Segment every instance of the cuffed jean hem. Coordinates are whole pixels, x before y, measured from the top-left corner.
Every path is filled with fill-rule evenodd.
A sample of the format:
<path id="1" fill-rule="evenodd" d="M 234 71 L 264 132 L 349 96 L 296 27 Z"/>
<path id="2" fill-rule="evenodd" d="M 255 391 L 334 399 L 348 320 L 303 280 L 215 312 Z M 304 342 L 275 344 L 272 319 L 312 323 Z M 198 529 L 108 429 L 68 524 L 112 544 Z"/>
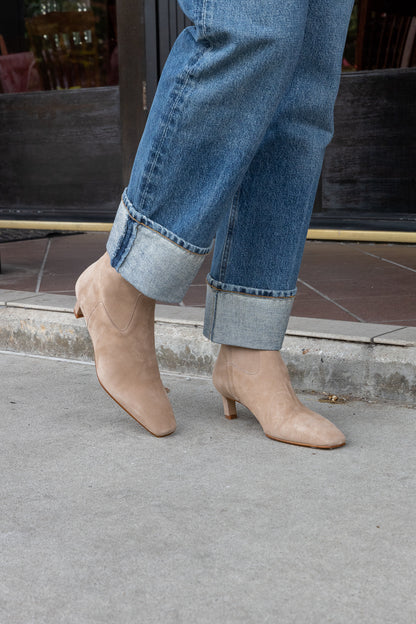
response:
<path id="1" fill-rule="evenodd" d="M 201 248 L 185 241 L 172 232 L 137 212 L 124 192 L 107 244 L 107 250 L 110 256 L 111 264 L 128 282 L 145 295 L 153 299 L 168 303 L 180 303 L 198 271 L 210 248 Z"/>
<path id="2" fill-rule="evenodd" d="M 286 291 L 293 294 L 276 296 L 258 295 L 240 291 L 243 287 L 233 287 L 235 290 L 227 290 L 229 285 L 223 284 L 224 288 L 219 288 L 220 283 L 216 282 L 208 277 L 204 326 L 203 332 L 205 337 L 216 343 L 224 344 L 262 350 L 281 350 L 293 303 L 295 291 Z M 242 289 L 246 291 L 255 289 Z"/>

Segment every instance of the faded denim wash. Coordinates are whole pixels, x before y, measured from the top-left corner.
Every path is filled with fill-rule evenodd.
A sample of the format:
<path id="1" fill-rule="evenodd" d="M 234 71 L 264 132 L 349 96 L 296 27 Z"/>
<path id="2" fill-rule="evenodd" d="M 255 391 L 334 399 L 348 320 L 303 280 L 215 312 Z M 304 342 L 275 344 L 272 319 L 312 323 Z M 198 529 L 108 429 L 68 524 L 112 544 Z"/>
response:
<path id="1" fill-rule="evenodd" d="M 194 24 L 179 35 L 165 65 L 137 154 L 128 187 L 124 193 L 107 246 L 114 269 L 147 296 L 169 303 L 180 302 L 215 240 L 212 265 L 208 278 L 204 334 L 214 342 L 261 349 L 280 349 L 296 291 L 296 284 L 326 145 L 332 139 L 334 102 L 338 91 L 343 51 L 353 0 L 178 0 L 182 8 Z"/>

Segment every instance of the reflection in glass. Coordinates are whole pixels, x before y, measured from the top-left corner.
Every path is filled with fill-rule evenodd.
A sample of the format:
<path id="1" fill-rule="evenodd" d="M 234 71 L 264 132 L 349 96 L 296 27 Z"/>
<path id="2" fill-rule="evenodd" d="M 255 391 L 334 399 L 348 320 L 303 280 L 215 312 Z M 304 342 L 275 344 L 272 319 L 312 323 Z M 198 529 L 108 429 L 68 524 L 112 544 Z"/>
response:
<path id="1" fill-rule="evenodd" d="M 343 70 L 363 70 L 416 67 L 416 0 L 360 0 L 355 2 L 348 33 L 344 55 Z"/>
<path id="2" fill-rule="evenodd" d="M 104 86 L 118 84 L 118 57 L 115 0 L 0 0 L 0 93 Z M 354 5 L 344 54 L 343 67 L 345 71 L 407 67 L 416 67 L 416 0 L 357 0 Z M 169 5 L 156 0 L 148 0 L 156 4 L 162 12 Z"/>
<path id="3" fill-rule="evenodd" d="M 38 90 L 67 89 L 113 85 L 118 84 L 118 60 L 115 11 L 115 0 L 17 0 L 22 6 L 22 18 L 19 23 L 21 32 L 19 38 L 13 37 L 14 33 L 0 33 L 0 46 L 1 50 L 0 63 L 0 90 L 4 92 L 18 92 Z"/>
<path id="4" fill-rule="evenodd" d="M 372 69 L 402 68 L 416 66 L 416 2 L 412 0 L 361 0 L 358 4 L 358 26 L 355 61 L 357 70 Z"/>

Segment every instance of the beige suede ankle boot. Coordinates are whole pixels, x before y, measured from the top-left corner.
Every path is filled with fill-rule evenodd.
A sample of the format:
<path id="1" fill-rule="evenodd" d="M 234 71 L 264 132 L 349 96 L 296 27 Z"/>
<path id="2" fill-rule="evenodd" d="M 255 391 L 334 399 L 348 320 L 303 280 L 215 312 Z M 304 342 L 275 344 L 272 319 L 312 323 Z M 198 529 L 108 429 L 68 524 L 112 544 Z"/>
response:
<path id="1" fill-rule="evenodd" d="M 101 258 L 86 269 L 78 279 L 75 287 L 77 300 L 74 312 L 77 318 L 84 316 L 94 347 L 96 370 L 99 382 L 106 391 L 124 410 L 153 435 L 160 437 L 173 433 L 176 427 L 173 411 L 161 380 L 155 351 L 154 330 L 154 319 L 155 301 L 143 295 L 122 277 L 111 265 L 109 256 L 106 252 Z"/>
<path id="2" fill-rule="evenodd" d="M 237 418 L 235 402 L 243 404 L 254 414 L 268 437 L 286 443 L 324 449 L 332 449 L 345 445 L 345 437 L 341 431 L 328 420 L 304 406 L 295 394 L 290 381 L 288 372 L 279 351 L 265 351 L 222 345 L 214 368 L 213 381 L 216 388 L 223 397 L 225 416 L 230 419 Z"/>

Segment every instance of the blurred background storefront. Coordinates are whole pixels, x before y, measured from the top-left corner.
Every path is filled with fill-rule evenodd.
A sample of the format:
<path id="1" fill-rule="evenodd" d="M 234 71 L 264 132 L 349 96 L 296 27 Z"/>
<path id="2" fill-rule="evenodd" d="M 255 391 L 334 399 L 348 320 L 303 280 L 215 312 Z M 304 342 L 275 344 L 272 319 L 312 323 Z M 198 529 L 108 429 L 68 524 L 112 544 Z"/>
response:
<path id="1" fill-rule="evenodd" d="M 0 226 L 13 227 L 35 220 L 42 228 L 47 221 L 55 221 L 57 229 L 81 221 L 85 229 L 106 229 L 114 216 L 122 189 L 126 182 L 163 65 L 176 37 L 189 23 L 173 0 L 1 0 L 0 12 Z M 326 155 L 311 227 L 332 232 L 333 237 L 341 237 L 348 231 L 416 232 L 416 3 L 412 0 L 360 0 L 354 7 L 343 62 L 343 74 L 335 114 L 335 135 Z"/>

